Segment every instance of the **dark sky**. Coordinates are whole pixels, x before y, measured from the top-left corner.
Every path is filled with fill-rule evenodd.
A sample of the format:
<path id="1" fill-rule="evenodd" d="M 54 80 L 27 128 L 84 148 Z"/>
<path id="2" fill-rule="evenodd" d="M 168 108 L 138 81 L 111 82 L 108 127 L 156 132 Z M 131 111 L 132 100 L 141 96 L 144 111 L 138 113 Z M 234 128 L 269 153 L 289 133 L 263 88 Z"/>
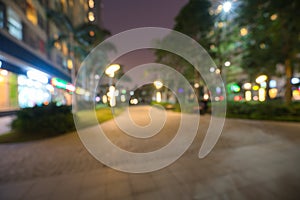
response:
<path id="1" fill-rule="evenodd" d="M 103 14 L 103 26 L 110 31 L 113 35 L 118 33 L 124 31 L 135 28 L 142 27 L 161 27 L 168 28 L 172 29 L 174 25 L 174 20 L 175 16 L 179 13 L 180 9 L 189 1 L 187 0 L 102 0 L 103 8 L 102 10 Z M 125 55 L 116 61 L 125 66 L 125 71 L 131 67 L 155 61 L 154 55 L 147 50 L 140 50 Z"/>
<path id="2" fill-rule="evenodd" d="M 174 19 L 180 10 L 189 0 L 102 0 L 103 8 L 103 21 L 104 27 L 110 30 L 114 34 L 130 29 L 139 27 L 152 26 L 168 28 L 173 28 L 174 23 Z"/>

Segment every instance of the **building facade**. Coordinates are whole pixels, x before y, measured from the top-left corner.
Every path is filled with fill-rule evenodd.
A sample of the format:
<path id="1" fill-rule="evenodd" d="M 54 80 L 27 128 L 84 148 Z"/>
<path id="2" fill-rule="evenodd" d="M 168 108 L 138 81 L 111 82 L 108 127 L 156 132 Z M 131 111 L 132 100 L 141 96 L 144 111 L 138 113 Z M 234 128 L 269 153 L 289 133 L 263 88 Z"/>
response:
<path id="1" fill-rule="evenodd" d="M 72 20 L 72 24 L 77 25 L 91 21 L 89 16 L 90 6 L 92 0 L 55 0 L 51 1 L 43 0 L 0 0 L 0 111 L 9 110 L 46 104 L 52 101 L 62 104 L 71 104 L 71 94 L 77 90 L 72 84 L 72 79 L 71 72 L 74 71 L 73 65 L 80 63 L 78 59 L 74 58 L 70 64 L 70 45 L 66 42 L 57 40 L 52 45 L 48 45 L 52 39 L 58 38 L 61 32 L 60 27 L 58 27 L 47 17 L 46 10 L 48 9 L 59 10 L 70 19 Z"/>

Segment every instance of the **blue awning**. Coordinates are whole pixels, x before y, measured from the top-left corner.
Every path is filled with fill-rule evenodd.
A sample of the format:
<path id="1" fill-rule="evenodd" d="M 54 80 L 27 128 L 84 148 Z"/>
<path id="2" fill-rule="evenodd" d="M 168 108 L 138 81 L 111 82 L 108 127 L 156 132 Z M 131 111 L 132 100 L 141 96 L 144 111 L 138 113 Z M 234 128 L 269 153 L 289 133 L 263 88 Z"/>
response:
<path id="1" fill-rule="evenodd" d="M 71 77 L 50 64 L 20 45 L 15 42 L 0 32 L 0 51 L 4 52 L 5 53 L 31 65 L 38 70 L 45 72 L 54 77 L 58 77 L 65 80 L 69 82 L 71 82 Z M 10 64 L 6 65 L 10 71 L 18 73 L 24 73 L 24 69 L 22 68 L 25 66 L 17 66 L 13 63 L 9 63 L 9 61 L 6 61 Z"/>

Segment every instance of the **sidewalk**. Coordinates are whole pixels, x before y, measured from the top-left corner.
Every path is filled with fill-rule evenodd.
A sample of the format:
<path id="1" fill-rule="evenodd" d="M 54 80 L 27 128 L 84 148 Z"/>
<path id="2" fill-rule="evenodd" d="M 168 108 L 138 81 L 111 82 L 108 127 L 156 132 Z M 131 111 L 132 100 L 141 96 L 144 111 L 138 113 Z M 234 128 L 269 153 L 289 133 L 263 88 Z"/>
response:
<path id="1" fill-rule="evenodd" d="M 4 134 L 10 131 L 11 130 L 10 128 L 10 124 L 15 117 L 16 116 L 12 115 L 10 116 L 0 117 L 0 135 Z"/>
<path id="2" fill-rule="evenodd" d="M 0 199 L 23 200 L 45 199 L 50 200 L 70 199 L 79 200 L 96 200 L 100 199 L 115 200 L 129 200 L 166 199 L 179 200 L 201 199 L 205 200 L 216 199 L 258 200 L 263 199 L 299 199 L 300 177 L 300 137 L 299 133 L 300 123 L 272 122 L 253 120 L 227 119 L 223 132 L 219 141 L 212 152 L 204 159 L 198 159 L 198 153 L 211 118 L 207 114 L 201 117 L 199 132 L 193 143 L 183 156 L 171 165 L 160 170 L 149 173 L 133 174 L 116 171 L 95 160 L 84 146 L 75 132 L 48 139 L 30 142 L 0 145 Z M 103 123 L 101 127 L 108 132 L 108 136 L 114 144 L 126 150 L 128 149 L 134 152 L 148 152 L 151 146 L 145 142 L 141 141 L 136 142 L 130 137 L 120 137 L 123 133 L 118 129 L 113 120 Z M 156 135 L 152 142 L 153 146 L 163 145 L 169 142 L 174 124 L 179 124 L 180 116 L 172 112 L 168 112 L 168 120 L 162 134 Z M 141 117 L 140 113 L 136 113 L 136 117 Z"/>

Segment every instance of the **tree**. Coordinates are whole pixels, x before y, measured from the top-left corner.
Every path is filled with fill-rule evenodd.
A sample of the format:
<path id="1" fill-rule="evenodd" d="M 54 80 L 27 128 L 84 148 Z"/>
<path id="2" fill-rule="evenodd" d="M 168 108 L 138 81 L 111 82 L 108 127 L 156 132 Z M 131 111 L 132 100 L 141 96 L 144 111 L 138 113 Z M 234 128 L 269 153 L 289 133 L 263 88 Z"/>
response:
<path id="1" fill-rule="evenodd" d="M 181 10 L 179 14 L 176 16 L 174 30 L 178 31 L 185 34 L 189 36 L 200 43 L 204 48 L 208 48 L 209 46 L 209 41 L 207 40 L 209 32 L 212 30 L 213 26 L 214 23 L 213 18 L 209 13 L 209 8 L 210 10 L 211 5 L 210 1 L 206 0 L 190 0 Z"/>
<path id="2" fill-rule="evenodd" d="M 181 10 L 177 16 L 176 15 L 175 21 L 174 30 L 178 31 L 189 36 L 202 45 L 207 50 L 209 46 L 208 35 L 213 27 L 213 18 L 209 13 L 209 9 L 211 5 L 209 0 L 190 0 Z M 186 61 L 182 58 L 178 58 L 178 56 L 168 52 L 162 51 L 157 51 L 156 55 L 158 59 L 157 60 L 163 63 L 173 67 L 178 71 L 185 75 L 189 79 L 194 78 L 194 82 L 200 82 L 200 75 L 197 70 Z M 199 97 L 199 90 L 195 90 L 197 97 Z"/>
<path id="3" fill-rule="evenodd" d="M 277 63 L 284 63 L 285 67 L 285 76 L 286 80 L 285 95 L 285 101 L 288 105 L 291 101 L 291 82 L 293 67 L 299 61 L 296 56 L 300 51 L 300 28 L 299 24 L 300 18 L 299 12 L 300 6 L 300 2 L 292 0 L 279 0 L 275 1 L 269 0 L 244 0 L 240 6 L 239 12 L 239 16 L 237 19 L 238 24 L 242 27 L 246 27 L 248 31 L 247 38 L 244 42 L 243 65 L 246 68 L 252 69 L 252 71 L 263 71 L 270 74 L 275 71 L 274 68 Z"/>

